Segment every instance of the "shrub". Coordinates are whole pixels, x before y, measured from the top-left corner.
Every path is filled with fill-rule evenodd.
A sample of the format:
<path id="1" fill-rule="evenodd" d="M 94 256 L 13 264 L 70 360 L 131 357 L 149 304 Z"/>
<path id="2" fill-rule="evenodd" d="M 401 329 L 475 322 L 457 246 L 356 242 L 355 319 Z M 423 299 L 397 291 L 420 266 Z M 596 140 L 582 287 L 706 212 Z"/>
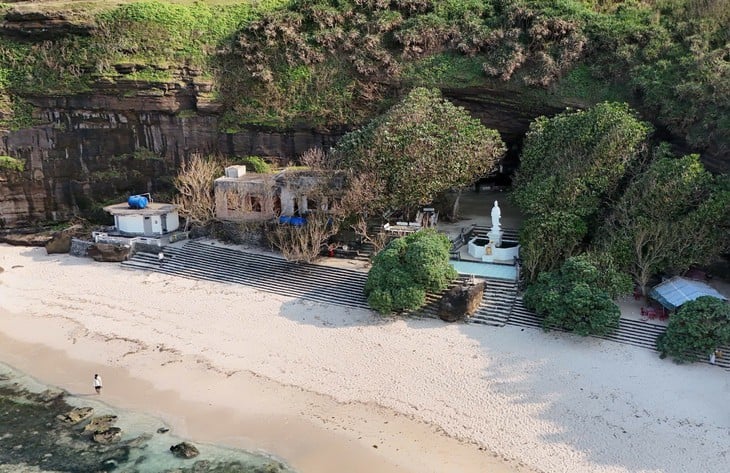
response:
<path id="1" fill-rule="evenodd" d="M 259 173 L 266 174 L 271 172 L 271 165 L 262 158 L 257 156 L 249 156 L 240 160 L 240 164 L 245 165 L 247 169 L 247 171 L 251 171 L 255 173 Z"/>
<path id="2" fill-rule="evenodd" d="M 449 263 L 449 251 L 451 244 L 447 237 L 432 230 L 423 230 L 407 236 L 394 240 L 383 250 L 375 256 L 365 287 L 369 305 L 375 310 L 383 314 L 416 309 L 424 304 L 427 292 L 443 291 L 458 274 Z"/>
<path id="3" fill-rule="evenodd" d="M 0 155 L 0 170 L 5 170 L 21 172 L 24 170 L 24 165 L 26 164 L 22 160 L 8 156 Z"/>
<path id="4" fill-rule="evenodd" d="M 616 329 L 620 318 L 620 308 L 613 302 L 612 298 L 629 292 L 632 286 L 631 280 L 627 275 L 617 272 L 609 265 L 600 266 L 591 260 L 591 256 L 583 255 L 568 259 L 559 270 L 541 273 L 534 284 L 530 285 L 524 295 L 525 306 L 543 316 L 542 326 L 547 330 L 558 327 L 583 335 L 604 335 Z"/>
<path id="5" fill-rule="evenodd" d="M 720 346 L 730 344 L 730 303 L 710 296 L 704 296 L 682 305 L 676 313 L 670 317 L 667 331 L 657 339 L 657 347 L 662 357 L 669 356 L 678 362 L 693 361 L 705 358 Z"/>

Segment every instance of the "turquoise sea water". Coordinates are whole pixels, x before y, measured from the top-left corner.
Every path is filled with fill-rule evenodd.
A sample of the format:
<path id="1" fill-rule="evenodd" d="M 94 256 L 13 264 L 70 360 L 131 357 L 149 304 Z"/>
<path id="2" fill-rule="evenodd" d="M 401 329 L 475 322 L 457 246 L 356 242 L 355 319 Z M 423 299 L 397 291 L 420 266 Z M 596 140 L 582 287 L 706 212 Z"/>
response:
<path id="1" fill-rule="evenodd" d="M 179 459 L 170 452 L 170 447 L 186 440 L 174 436 L 172 432 L 158 433 L 158 429 L 165 426 L 158 418 L 113 408 L 94 399 L 75 397 L 44 385 L 0 362 L 0 473 L 61 472 L 85 473 L 100 472 L 141 473 L 288 473 L 293 471 L 274 458 L 219 446 L 194 443 L 201 455 L 191 459 Z M 94 416 L 117 415 L 115 426 L 122 429 L 122 440 L 109 445 L 95 443 L 90 434 L 82 432 L 89 419 L 72 426 L 63 422 L 56 417 L 70 411 L 75 407 L 92 407 Z"/>

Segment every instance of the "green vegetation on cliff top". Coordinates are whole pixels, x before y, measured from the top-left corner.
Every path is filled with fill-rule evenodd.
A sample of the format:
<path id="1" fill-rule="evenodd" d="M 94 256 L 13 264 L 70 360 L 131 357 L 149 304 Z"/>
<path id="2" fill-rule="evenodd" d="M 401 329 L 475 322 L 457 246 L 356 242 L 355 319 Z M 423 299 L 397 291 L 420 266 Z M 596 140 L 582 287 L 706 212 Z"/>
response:
<path id="1" fill-rule="evenodd" d="M 655 123 L 664 126 L 696 148 L 724 152 L 730 147 L 730 12 L 724 0 L 655 0 L 651 1 L 577 0 L 263 0 L 254 2 L 206 1 L 83 2 L 86 8 L 78 9 L 78 2 L 24 2 L 3 6 L 1 11 L 85 11 L 78 20 L 94 25 L 88 36 L 68 35 L 42 41 L 0 36 L 0 112 L 22 102 L 22 97 L 35 94 L 69 94 L 91 90 L 99 78 L 114 79 L 120 75 L 115 65 L 133 64 L 137 80 L 172 77 L 184 68 L 196 68 L 213 81 L 215 97 L 224 105 L 224 126 L 233 129 L 250 124 L 284 127 L 300 124 L 319 126 L 362 123 L 391 105 L 404 91 L 416 86 L 448 88 L 500 88 L 515 92 L 517 99 L 540 100 L 553 104 L 589 105 L 604 100 L 627 100 Z"/>

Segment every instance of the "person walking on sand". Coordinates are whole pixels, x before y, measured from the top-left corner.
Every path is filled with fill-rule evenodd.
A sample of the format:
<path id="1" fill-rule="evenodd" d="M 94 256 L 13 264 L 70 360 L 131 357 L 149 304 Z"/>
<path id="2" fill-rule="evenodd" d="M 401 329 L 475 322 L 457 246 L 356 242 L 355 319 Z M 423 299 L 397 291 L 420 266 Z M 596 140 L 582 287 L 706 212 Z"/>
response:
<path id="1" fill-rule="evenodd" d="M 94 377 L 94 387 L 97 394 L 101 394 L 102 385 L 102 381 L 101 377 L 97 374 L 95 374 Z"/>

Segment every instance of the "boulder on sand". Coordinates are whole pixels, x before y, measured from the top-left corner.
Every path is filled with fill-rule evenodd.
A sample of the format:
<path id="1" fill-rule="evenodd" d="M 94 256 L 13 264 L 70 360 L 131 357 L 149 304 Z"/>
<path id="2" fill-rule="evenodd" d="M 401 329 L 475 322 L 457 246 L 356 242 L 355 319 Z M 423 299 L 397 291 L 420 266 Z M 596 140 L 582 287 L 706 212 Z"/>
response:
<path id="1" fill-rule="evenodd" d="M 129 256 L 131 248 L 129 246 L 118 244 L 97 243 L 88 248 L 87 255 L 91 257 L 96 261 L 103 262 L 121 262 L 127 260 Z"/>
<path id="2" fill-rule="evenodd" d="M 439 310 L 438 314 L 441 319 L 448 322 L 453 322 L 461 320 L 468 316 L 473 314 L 478 308 L 482 300 L 485 286 L 484 281 L 473 285 L 466 285 L 456 286 L 448 290 L 444 295 L 439 304 Z"/>

